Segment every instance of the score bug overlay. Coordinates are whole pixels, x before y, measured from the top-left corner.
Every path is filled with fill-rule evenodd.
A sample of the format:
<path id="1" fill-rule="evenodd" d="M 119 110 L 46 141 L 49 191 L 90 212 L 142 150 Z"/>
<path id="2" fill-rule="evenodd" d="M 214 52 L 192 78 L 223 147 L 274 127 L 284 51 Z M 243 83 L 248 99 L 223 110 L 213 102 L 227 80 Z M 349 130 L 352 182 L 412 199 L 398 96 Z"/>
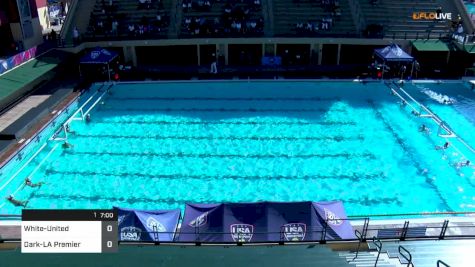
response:
<path id="1" fill-rule="evenodd" d="M 21 235 L 21 245 L 22 253 L 94 253 L 117 252 L 118 248 L 118 234 L 117 211 L 111 210 L 34 210 L 24 209 L 22 212 Z"/>

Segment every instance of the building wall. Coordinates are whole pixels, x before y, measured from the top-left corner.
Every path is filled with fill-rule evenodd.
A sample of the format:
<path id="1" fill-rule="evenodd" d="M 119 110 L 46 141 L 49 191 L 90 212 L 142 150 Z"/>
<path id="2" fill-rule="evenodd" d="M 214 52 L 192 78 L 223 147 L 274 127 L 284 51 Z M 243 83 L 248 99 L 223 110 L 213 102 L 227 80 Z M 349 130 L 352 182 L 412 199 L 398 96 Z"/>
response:
<path id="1" fill-rule="evenodd" d="M 36 4 L 39 21 L 41 26 L 41 30 L 44 31 L 50 27 L 50 24 L 48 12 L 47 1 L 45 0 L 36 0 Z"/>

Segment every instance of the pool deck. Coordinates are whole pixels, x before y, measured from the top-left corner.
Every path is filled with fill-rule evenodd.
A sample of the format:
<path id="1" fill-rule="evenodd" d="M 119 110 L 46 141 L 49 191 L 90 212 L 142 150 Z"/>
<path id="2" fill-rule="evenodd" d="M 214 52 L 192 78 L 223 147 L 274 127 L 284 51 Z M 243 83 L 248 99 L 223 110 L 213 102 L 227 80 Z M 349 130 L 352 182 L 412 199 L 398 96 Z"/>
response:
<path id="1" fill-rule="evenodd" d="M 2 166 L 15 154 L 25 145 L 29 143 L 34 136 L 46 125 L 55 117 L 58 115 L 58 111 L 62 110 L 72 102 L 79 96 L 79 92 L 72 92 L 68 90 L 64 93 L 70 93 L 67 95 L 65 95 L 63 99 L 49 108 L 52 110 L 40 118 L 20 137 L 13 141 L 5 150 L 1 152 L 0 157 L 0 166 Z M 25 99 L 25 103 L 23 108 L 14 109 L 10 110 L 11 113 L 8 112 L 0 116 L 0 125 L 2 121 L 7 121 L 11 118 L 17 117 L 21 118 L 22 114 L 23 115 L 35 105 L 38 101 L 31 100 Z M 13 120 L 13 122 L 18 120 Z"/>

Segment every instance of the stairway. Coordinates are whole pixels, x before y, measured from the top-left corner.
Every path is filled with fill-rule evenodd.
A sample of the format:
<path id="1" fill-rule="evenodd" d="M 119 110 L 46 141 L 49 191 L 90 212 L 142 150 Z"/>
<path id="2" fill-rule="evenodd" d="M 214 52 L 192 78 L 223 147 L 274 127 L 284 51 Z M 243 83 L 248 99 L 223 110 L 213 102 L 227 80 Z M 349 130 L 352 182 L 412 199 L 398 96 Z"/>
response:
<path id="1" fill-rule="evenodd" d="M 356 252 L 346 251 L 348 252 L 340 252 L 339 255 L 340 257 L 345 258 L 349 266 L 362 267 L 374 267 L 378 255 L 377 251 L 360 251 L 357 258 L 355 260 Z M 378 260 L 377 266 L 386 267 L 394 267 L 403 266 L 397 259 L 393 259 L 389 258 L 387 254 L 381 253 Z"/>
<path id="2" fill-rule="evenodd" d="M 68 16 L 71 16 L 71 20 L 69 25 L 63 25 L 68 28 L 63 29 L 64 36 L 62 36 L 66 44 L 72 44 L 73 30 L 76 26 L 81 34 L 87 33 L 86 32 L 89 24 L 90 16 L 96 2 L 96 0 L 77 0 L 77 4 L 75 9 L 68 12 Z"/>
<path id="3" fill-rule="evenodd" d="M 428 240 L 406 241 L 389 241 L 383 242 L 382 250 L 382 254 L 386 254 L 391 259 L 396 259 L 402 264 L 407 265 L 407 261 L 399 254 L 399 246 L 401 245 L 411 253 L 413 266 L 418 267 L 433 267 L 437 266 L 437 261 L 441 260 L 450 266 L 463 267 L 475 266 L 475 239 L 462 239 L 460 240 Z M 370 249 L 376 249 L 373 244 L 369 244 Z"/>

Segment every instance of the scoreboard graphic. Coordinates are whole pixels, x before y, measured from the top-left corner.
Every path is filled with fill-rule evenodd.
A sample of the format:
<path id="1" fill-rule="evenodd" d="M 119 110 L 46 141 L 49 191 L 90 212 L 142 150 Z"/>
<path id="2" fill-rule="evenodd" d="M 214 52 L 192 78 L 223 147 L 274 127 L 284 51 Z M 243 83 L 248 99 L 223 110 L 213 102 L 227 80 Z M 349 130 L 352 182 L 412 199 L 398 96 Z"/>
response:
<path id="1" fill-rule="evenodd" d="M 118 219 L 117 211 L 111 210 L 35 210 L 23 209 L 22 213 L 21 234 L 21 249 L 22 253 L 109 253 L 118 251 Z"/>

